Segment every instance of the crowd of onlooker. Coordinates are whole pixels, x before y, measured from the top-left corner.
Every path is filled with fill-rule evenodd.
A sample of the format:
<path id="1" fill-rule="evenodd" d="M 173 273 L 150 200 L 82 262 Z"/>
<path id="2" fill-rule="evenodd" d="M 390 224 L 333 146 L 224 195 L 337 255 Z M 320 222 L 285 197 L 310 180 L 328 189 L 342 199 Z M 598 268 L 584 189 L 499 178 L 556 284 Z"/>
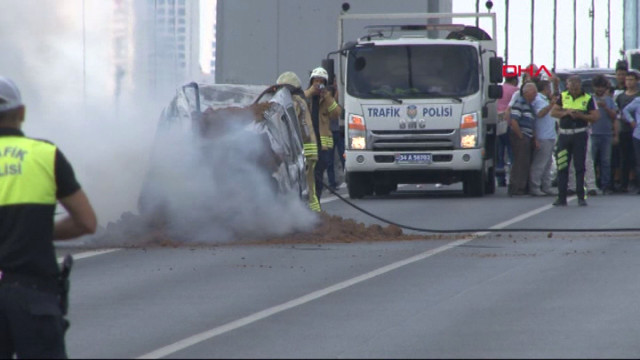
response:
<path id="1" fill-rule="evenodd" d="M 586 94 L 582 88 L 583 79 L 575 75 L 566 79 L 565 91 L 560 91 L 561 79 L 554 74 L 547 78 L 536 77 L 525 73 L 521 78 L 507 74 L 503 87 L 503 97 L 497 101 L 498 121 L 497 129 L 498 141 L 496 172 L 498 186 L 507 187 L 508 195 L 559 196 L 554 205 L 566 205 L 566 195 L 578 194 L 579 205 L 586 205 L 586 195 L 640 192 L 640 129 L 636 125 L 640 115 L 640 92 L 638 87 L 639 71 L 628 68 L 626 60 L 617 61 L 615 70 L 616 84 L 612 84 L 606 76 L 598 74 L 591 78 L 592 92 Z"/>

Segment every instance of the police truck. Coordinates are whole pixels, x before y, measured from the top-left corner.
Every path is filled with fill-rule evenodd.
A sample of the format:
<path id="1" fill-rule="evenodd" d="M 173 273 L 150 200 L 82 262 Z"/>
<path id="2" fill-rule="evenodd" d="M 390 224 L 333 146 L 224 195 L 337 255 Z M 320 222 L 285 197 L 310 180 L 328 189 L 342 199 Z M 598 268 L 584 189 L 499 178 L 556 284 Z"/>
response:
<path id="1" fill-rule="evenodd" d="M 398 184 L 447 183 L 462 182 L 463 192 L 468 196 L 477 197 L 495 192 L 496 126 L 497 117 L 494 99 L 502 97 L 502 58 L 496 54 L 496 14 L 464 13 L 354 14 L 344 12 L 338 18 L 339 50 L 330 53 L 322 63 L 331 71 L 339 66 L 337 82 L 345 111 L 346 177 L 349 196 L 356 199 L 371 195 L 385 195 L 397 189 Z M 344 23 L 351 20 L 367 21 L 361 38 L 346 43 L 342 37 Z M 491 35 L 479 27 L 452 23 L 451 20 L 461 18 L 486 19 L 490 24 Z M 380 20 L 401 20 L 402 24 L 372 25 Z M 338 63 L 331 57 L 339 53 Z"/>

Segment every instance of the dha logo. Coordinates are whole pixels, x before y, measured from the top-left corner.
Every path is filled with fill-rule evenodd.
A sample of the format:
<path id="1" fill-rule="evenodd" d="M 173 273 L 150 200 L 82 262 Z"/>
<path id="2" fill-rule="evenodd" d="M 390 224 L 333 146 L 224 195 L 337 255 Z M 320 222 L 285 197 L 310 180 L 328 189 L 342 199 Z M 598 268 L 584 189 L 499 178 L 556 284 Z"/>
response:
<path id="1" fill-rule="evenodd" d="M 541 65 L 539 68 L 534 65 L 530 65 L 524 68 L 520 65 L 503 65 L 502 69 L 502 73 L 503 77 L 521 76 L 523 72 L 528 74 L 532 77 L 539 77 L 541 73 L 544 69 L 544 71 L 550 79 L 554 76 L 552 74 L 545 65 Z"/>

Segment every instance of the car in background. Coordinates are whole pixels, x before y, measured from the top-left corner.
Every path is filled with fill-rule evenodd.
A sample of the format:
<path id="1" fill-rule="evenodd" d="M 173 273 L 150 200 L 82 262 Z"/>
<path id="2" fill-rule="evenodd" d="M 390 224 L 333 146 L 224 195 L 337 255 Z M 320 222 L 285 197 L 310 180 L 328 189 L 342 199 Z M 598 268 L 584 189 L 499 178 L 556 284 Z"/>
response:
<path id="1" fill-rule="evenodd" d="M 585 93 L 593 93 L 592 79 L 597 75 L 603 74 L 609 81 L 612 87 L 614 87 L 618 84 L 615 75 L 615 68 L 581 68 L 579 69 L 564 69 L 556 71 L 555 75 L 561 79 L 559 86 L 561 92 L 566 90 L 566 79 L 572 75 L 578 75 L 582 80 L 582 88 Z"/>

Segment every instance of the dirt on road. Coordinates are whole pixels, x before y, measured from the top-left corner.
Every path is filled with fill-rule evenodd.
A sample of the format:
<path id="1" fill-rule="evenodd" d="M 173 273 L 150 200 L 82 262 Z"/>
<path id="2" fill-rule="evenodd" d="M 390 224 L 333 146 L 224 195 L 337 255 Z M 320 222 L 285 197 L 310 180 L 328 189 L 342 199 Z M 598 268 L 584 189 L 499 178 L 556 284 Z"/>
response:
<path id="1" fill-rule="evenodd" d="M 118 221 L 111 223 L 86 242 L 87 247 L 151 247 L 155 246 L 166 247 L 173 247 L 207 245 L 226 245 L 230 244 L 245 245 L 274 244 L 306 244 L 341 243 L 418 240 L 438 240 L 457 239 L 469 236 L 464 234 L 405 234 L 401 228 L 395 225 L 382 226 L 377 224 L 367 226 L 354 220 L 332 215 L 322 212 L 315 227 L 309 231 L 299 231 L 276 237 L 239 237 L 232 241 L 216 242 L 215 234 L 211 234 L 207 241 L 194 241 L 190 239 L 181 238 L 179 234 L 171 234 L 165 224 L 130 213 L 124 213 Z"/>

